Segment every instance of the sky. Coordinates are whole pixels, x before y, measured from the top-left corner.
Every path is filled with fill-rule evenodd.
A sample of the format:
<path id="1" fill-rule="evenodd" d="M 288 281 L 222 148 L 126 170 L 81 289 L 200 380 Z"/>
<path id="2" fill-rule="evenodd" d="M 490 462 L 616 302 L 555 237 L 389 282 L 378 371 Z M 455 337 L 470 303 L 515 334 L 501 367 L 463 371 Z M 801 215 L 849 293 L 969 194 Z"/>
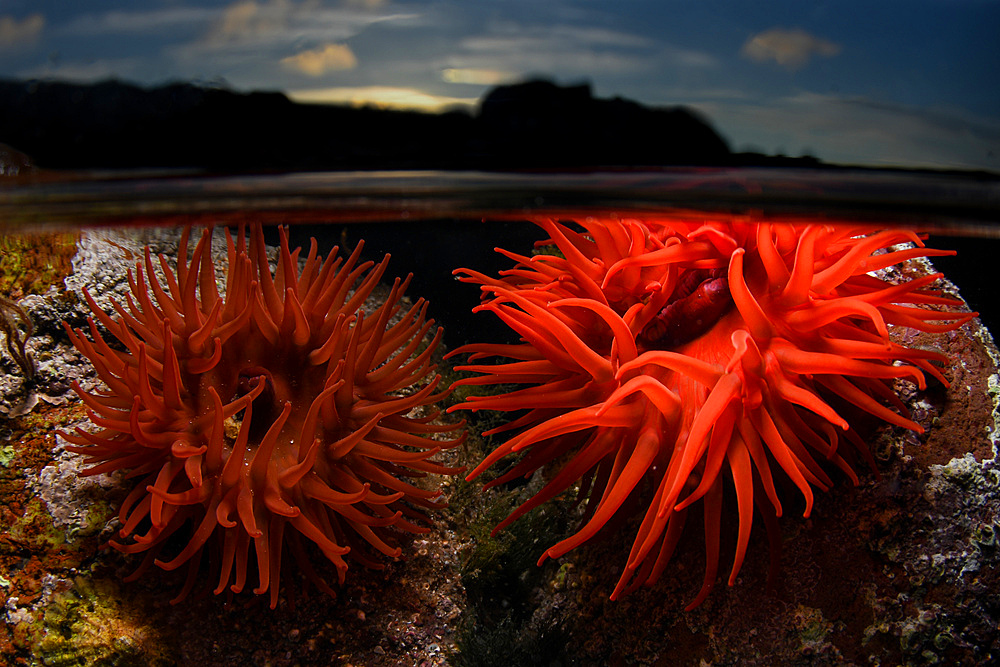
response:
<path id="1" fill-rule="evenodd" d="M 734 150 L 817 157 L 831 163 L 1000 170 L 1000 0 L 845 0 L 841 2 L 701 0 L 128 0 L 0 0 L 0 78 L 96 81 L 113 78 L 149 87 L 180 80 L 241 90 L 278 90 L 299 101 L 363 104 L 433 110 L 461 106 L 471 109 L 495 85 L 543 77 L 563 85 L 589 83 L 598 98 L 624 97 L 650 106 L 687 105 L 701 112 Z"/>

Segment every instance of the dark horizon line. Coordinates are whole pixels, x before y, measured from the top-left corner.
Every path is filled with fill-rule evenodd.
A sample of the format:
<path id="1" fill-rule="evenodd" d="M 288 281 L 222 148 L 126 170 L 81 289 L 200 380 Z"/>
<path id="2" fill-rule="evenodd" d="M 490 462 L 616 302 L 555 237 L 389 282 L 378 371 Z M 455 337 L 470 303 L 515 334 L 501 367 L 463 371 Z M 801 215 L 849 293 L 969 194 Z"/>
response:
<path id="1" fill-rule="evenodd" d="M 474 107 L 443 108 L 435 111 L 368 104 L 299 101 L 280 90 L 238 90 L 224 81 L 171 81 L 160 84 L 141 84 L 112 76 L 88 84 L 50 77 L 23 79 L 0 77 L 0 142 L 31 157 L 40 167 L 118 169 L 206 169 L 213 171 L 387 169 L 585 169 L 675 166 L 760 166 L 894 170 L 996 177 L 998 173 L 979 168 L 943 168 L 832 163 L 810 154 L 795 156 L 751 150 L 734 151 L 706 113 L 683 104 L 651 106 L 622 97 L 594 98 L 591 81 L 563 85 L 539 75 L 488 89 Z M 101 115 L 119 115 L 120 128 L 107 128 L 98 119 L 85 117 L 86 108 L 54 109 L 43 104 L 32 109 L 29 98 L 40 90 L 57 100 L 59 91 L 95 105 L 102 90 L 111 95 L 131 94 L 123 106 L 105 105 Z M 285 154 L 275 140 L 277 128 L 251 127 L 241 115 L 252 108 L 266 116 L 312 122 L 321 141 L 306 142 L 307 128 L 287 131 L 300 141 L 288 141 Z M 369 147 L 356 139 L 332 145 L 318 117 L 343 122 L 349 120 L 371 131 Z M 443 135 L 440 124 L 451 122 L 454 135 L 466 134 L 466 145 L 445 145 L 446 137 L 438 144 L 410 135 L 402 127 L 409 120 Z M 129 130 L 174 132 L 178 143 L 148 141 L 140 148 L 149 152 L 145 160 L 120 144 L 143 139 L 125 136 Z M 181 145 L 189 148 L 193 156 L 200 146 L 191 137 L 207 124 L 217 131 L 200 148 L 217 144 L 218 156 L 208 151 L 196 160 L 174 154 Z M 240 126 L 269 149 L 268 155 L 245 154 L 238 137 Z M 605 137 L 589 137 L 590 155 L 571 134 L 592 132 L 597 127 Z M 168 99 L 144 111 L 127 107 L 164 94 Z M 558 115 L 582 108 L 576 127 Z M 396 145 L 378 137 L 379 132 L 400 135 Z M 624 117 L 634 128 L 607 128 Z M 103 161 L 96 151 L 102 139 L 107 142 Z M 237 119 L 218 118 L 222 106 Z M 661 140 L 673 122 L 673 141 Z M 222 159 L 226 148 L 235 149 L 230 160 Z M 542 131 L 530 125 L 549 123 Z M 124 152 L 117 160 L 106 153 Z M 14 102 L 22 103 L 22 113 L 18 114 Z"/>

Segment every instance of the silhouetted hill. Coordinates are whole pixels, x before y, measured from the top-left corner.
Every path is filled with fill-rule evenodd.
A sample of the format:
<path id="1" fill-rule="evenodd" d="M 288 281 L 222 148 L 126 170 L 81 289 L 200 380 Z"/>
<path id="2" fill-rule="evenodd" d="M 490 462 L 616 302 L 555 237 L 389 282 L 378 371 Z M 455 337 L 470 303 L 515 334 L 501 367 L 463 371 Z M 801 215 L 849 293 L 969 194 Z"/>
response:
<path id="1" fill-rule="evenodd" d="M 452 168 L 509 169 L 724 164 L 734 161 L 727 145 L 705 120 L 684 107 L 650 108 L 624 99 L 594 99 L 588 85 L 564 87 L 541 81 L 498 87 L 486 96 L 477 115 L 458 112 L 435 114 L 328 105 L 296 104 L 280 93 L 242 93 L 181 83 L 146 89 L 116 81 L 87 85 L 40 81 L 0 81 L 0 141 L 28 154 L 39 166 L 49 168 L 197 168 L 215 171 L 232 171 L 397 168 Z"/>
<path id="2" fill-rule="evenodd" d="M 273 169 L 319 169 L 416 166 L 411 162 L 439 135 L 465 131 L 472 119 L 466 114 L 433 115 L 344 107 L 295 104 L 281 93 L 242 93 L 183 84 L 146 89 L 118 82 L 105 82 L 89 86 L 52 82 L 0 82 L 0 141 L 27 153 L 43 168 L 145 168 L 182 167 L 226 171 Z M 437 161 L 453 161 L 447 145 L 441 145 L 432 158 Z"/>
<path id="3" fill-rule="evenodd" d="M 672 164 L 723 164 L 729 161 L 730 151 L 724 140 L 702 119 L 691 110 L 683 107 L 651 108 L 620 98 L 607 100 L 593 99 L 589 85 L 561 87 L 545 81 L 530 82 L 496 88 L 483 99 L 478 117 L 479 127 L 493 158 L 506 165 L 515 166 L 528 154 L 544 166 L 603 164 L 638 166 Z"/>

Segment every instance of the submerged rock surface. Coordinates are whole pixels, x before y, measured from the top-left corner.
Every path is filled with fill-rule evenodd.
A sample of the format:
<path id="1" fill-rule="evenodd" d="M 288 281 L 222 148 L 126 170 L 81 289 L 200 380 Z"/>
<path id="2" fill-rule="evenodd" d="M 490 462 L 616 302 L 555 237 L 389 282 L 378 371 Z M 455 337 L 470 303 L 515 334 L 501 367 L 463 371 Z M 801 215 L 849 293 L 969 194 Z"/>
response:
<path id="1" fill-rule="evenodd" d="M 31 387 L 18 380 L 12 361 L 3 357 L 0 404 L 9 406 L 0 417 L 0 525 L 0 653 L 9 664 L 108 665 L 453 665 L 734 664 L 757 665 L 984 664 L 1000 655 L 995 629 L 1000 621 L 1000 473 L 996 461 L 1000 429 L 1000 356 L 989 333 L 976 320 L 956 332 L 933 337 L 902 332 L 908 344 L 942 348 L 954 361 L 945 373 L 952 387 L 918 392 L 901 383 L 902 396 L 925 434 L 885 428 L 872 439 L 881 478 L 865 474 L 858 489 L 841 480 L 806 521 L 793 503 L 781 525 L 783 552 L 779 576 L 768 586 L 768 556 L 764 536 L 755 537 L 736 588 L 723 585 L 693 612 L 681 611 L 701 583 L 701 546 L 698 527 L 692 524 L 672 566 L 656 586 L 610 603 L 622 550 L 627 550 L 635 525 L 620 525 L 591 545 L 537 568 L 535 561 L 548 544 L 575 529 L 573 498 L 563 499 L 559 513 L 542 507 L 493 539 L 488 530 L 542 482 L 540 475 L 519 487 L 479 492 L 480 485 L 453 479 L 441 481 L 452 508 L 434 515 L 434 532 L 411 539 L 409 559 L 349 579 L 334 601 L 321 594 L 282 598 L 274 612 L 253 596 L 194 596 L 178 606 L 167 605 L 185 575 L 159 572 L 131 584 L 119 583 L 137 562 L 101 547 L 115 526 L 114 515 L 124 489 L 115 478 L 77 478 L 77 461 L 55 432 L 85 420 L 84 410 L 69 391 L 69 380 L 93 378 L 60 331 L 59 320 L 81 323 L 86 309 L 73 295 L 84 285 L 103 298 L 124 288 L 124 271 L 144 244 L 169 253 L 176 239 L 148 230 L 139 238 L 116 232 L 85 233 L 66 287 L 22 299 L 40 334 L 28 343 L 38 363 L 38 379 Z M 448 460 L 452 465 L 480 458 L 485 444 L 478 440 Z"/>

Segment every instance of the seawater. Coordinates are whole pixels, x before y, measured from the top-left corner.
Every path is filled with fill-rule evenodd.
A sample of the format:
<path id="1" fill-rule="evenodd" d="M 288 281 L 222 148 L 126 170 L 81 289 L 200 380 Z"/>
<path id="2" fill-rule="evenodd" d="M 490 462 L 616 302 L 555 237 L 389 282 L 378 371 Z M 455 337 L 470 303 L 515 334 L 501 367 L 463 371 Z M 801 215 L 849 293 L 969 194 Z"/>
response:
<path id="1" fill-rule="evenodd" d="M 991 174 L 750 169 L 556 174 L 393 172 L 240 176 L 103 174 L 68 178 L 49 175 L 0 182 L 0 307 L 5 321 L 0 360 L 0 504 L 6 541 L 0 544 L 0 592 L 5 596 L 3 651 L 41 661 L 80 664 L 101 660 L 187 664 L 186 656 L 268 656 L 306 664 L 350 658 L 354 664 L 582 664 L 692 660 L 845 660 L 981 662 L 997 655 L 995 594 L 1000 563 L 1000 474 L 995 466 L 999 360 L 990 332 L 1000 325 L 995 269 L 1000 229 L 1000 179 Z M 430 532 L 408 541 L 405 558 L 374 572 L 355 567 L 334 601 L 318 593 L 273 611 L 238 597 L 195 596 L 176 607 L 163 604 L 184 580 L 154 568 L 136 583 L 121 583 L 138 562 L 102 548 L 117 526 L 116 512 L 129 483 L 119 478 L 80 477 L 80 458 L 67 451 L 58 431 L 86 423 L 86 411 L 69 387 L 86 374 L 60 323 L 84 326 L 81 267 L 113 263 L 119 273 L 87 284 L 95 299 L 107 306 L 105 290 L 151 247 L 172 262 L 181 226 L 236 227 L 262 221 L 269 245 L 277 245 L 277 224 L 288 225 L 290 246 L 307 248 L 314 237 L 321 255 L 337 244 L 345 255 L 363 239 L 366 260 L 392 255 L 384 282 L 413 273 L 408 296 L 427 298 L 448 350 L 472 342 L 515 342 L 491 314 L 471 314 L 480 299 L 479 288 L 457 281 L 452 271 L 463 266 L 493 277 L 513 264 L 494 247 L 529 256 L 544 233 L 527 219 L 548 216 L 566 221 L 607 214 L 636 217 L 680 214 L 716 218 L 904 227 L 926 232 L 928 247 L 958 250 L 957 256 L 930 258 L 979 317 L 955 335 L 948 392 L 938 385 L 904 397 L 911 410 L 932 412 L 939 429 L 922 436 L 885 428 L 870 438 L 879 473 L 863 475 L 858 489 L 841 478 L 807 520 L 793 502 L 782 520 L 782 570 L 770 578 L 764 529 L 757 525 L 739 583 L 727 590 L 724 561 L 714 594 L 695 612 L 681 612 L 702 577 L 703 539 L 695 520 L 659 585 L 617 602 L 606 600 L 638 526 L 625 521 L 560 560 L 536 567 L 540 554 L 583 519 L 573 497 L 547 504 L 494 538 L 488 530 L 545 481 L 544 473 L 486 494 L 459 477 L 438 482 L 452 506 L 436 513 Z M 450 462 L 471 467 L 505 438 L 498 436 L 452 452 Z M 21 346 L 29 353 L 35 374 L 29 380 L 16 356 Z M 472 417 L 469 428 L 478 432 L 500 424 Z"/>

